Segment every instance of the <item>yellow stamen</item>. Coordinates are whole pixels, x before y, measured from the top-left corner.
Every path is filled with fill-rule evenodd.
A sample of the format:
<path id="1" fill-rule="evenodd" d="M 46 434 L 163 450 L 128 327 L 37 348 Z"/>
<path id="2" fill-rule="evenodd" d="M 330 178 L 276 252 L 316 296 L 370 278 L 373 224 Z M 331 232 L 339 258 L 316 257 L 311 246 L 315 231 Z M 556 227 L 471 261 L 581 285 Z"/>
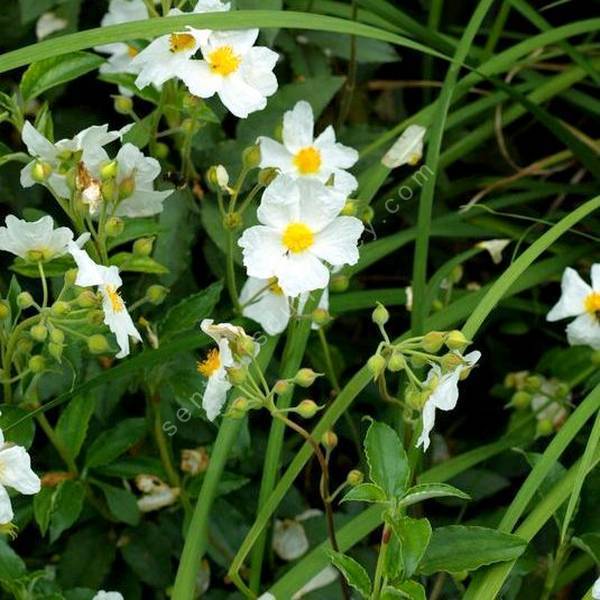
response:
<path id="1" fill-rule="evenodd" d="M 128 56 L 131 58 L 133 58 L 139 54 L 139 50 L 136 48 L 130 45 L 128 45 Z"/>
<path id="2" fill-rule="evenodd" d="M 283 295 L 283 291 L 281 287 L 280 287 L 278 283 L 278 279 L 275 277 L 273 277 L 269 279 L 269 289 L 273 294 L 278 295 Z"/>
<path id="3" fill-rule="evenodd" d="M 303 252 L 312 246 L 314 242 L 314 235 L 310 228 L 304 223 L 299 222 L 289 224 L 283 234 L 282 239 L 283 243 L 291 252 L 296 253 Z"/>
<path id="4" fill-rule="evenodd" d="M 317 173 L 321 166 L 321 155 L 319 150 L 312 146 L 301 149 L 294 157 L 293 161 L 295 166 L 302 175 L 309 175 Z"/>
<path id="5" fill-rule="evenodd" d="M 125 308 L 124 303 L 120 295 L 114 286 L 110 285 L 106 285 L 105 288 L 106 293 L 110 301 L 113 312 L 117 313 L 122 312 Z"/>
<path id="6" fill-rule="evenodd" d="M 208 59 L 212 72 L 223 76 L 227 76 L 235 72 L 239 68 L 241 61 L 240 57 L 234 53 L 232 46 L 222 46 L 211 52 Z"/>
<path id="7" fill-rule="evenodd" d="M 169 41 L 170 51 L 173 53 L 177 53 L 192 50 L 196 47 L 196 41 L 193 35 L 186 33 L 174 33 L 169 36 Z"/>
<path id="8" fill-rule="evenodd" d="M 584 301 L 584 305 L 585 309 L 591 316 L 595 317 L 600 321 L 600 292 L 593 292 L 587 296 Z"/>
<path id="9" fill-rule="evenodd" d="M 218 349 L 214 348 L 209 351 L 205 359 L 197 363 L 197 371 L 207 378 L 211 376 L 213 373 L 219 369 L 221 363 L 220 359 L 220 355 Z"/>

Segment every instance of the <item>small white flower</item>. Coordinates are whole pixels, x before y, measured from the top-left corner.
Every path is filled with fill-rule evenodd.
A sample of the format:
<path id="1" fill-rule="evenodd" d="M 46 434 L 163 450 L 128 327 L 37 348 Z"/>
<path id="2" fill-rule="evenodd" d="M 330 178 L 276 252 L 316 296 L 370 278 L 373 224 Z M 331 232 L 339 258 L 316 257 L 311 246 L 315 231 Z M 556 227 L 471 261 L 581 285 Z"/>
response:
<path id="1" fill-rule="evenodd" d="M 337 143 L 334 129 L 329 125 L 315 140 L 314 133 L 314 117 L 311 105 L 305 101 L 299 101 L 292 110 L 285 113 L 283 121 L 283 144 L 266 137 L 260 137 L 258 141 L 261 149 L 261 168 L 277 168 L 283 173 L 295 178 L 313 178 L 325 183 L 333 176 L 333 185 L 347 196 L 356 190 L 358 184 L 356 178 L 346 171 L 358 161 L 358 152 L 354 149 Z"/>
<path id="2" fill-rule="evenodd" d="M 410 125 L 402 134 L 394 144 L 384 156 L 381 161 L 383 165 L 390 169 L 396 168 L 406 164 L 414 166 L 421 160 L 423 152 L 423 140 L 426 133 L 426 129 L 419 125 Z"/>
<path id="3" fill-rule="evenodd" d="M 40 478 L 32 471 L 30 458 L 25 448 L 6 442 L 2 431 L 0 428 L 0 525 L 5 525 L 12 521 L 14 514 L 6 487 L 12 488 L 21 493 L 27 495 L 37 494 L 41 488 Z"/>
<path id="4" fill-rule="evenodd" d="M 454 409 L 457 403 L 459 394 L 458 387 L 458 383 L 462 372 L 473 367 L 477 363 L 481 356 L 480 351 L 473 351 L 463 357 L 464 364 L 458 366 L 449 373 L 443 374 L 439 365 L 433 364 L 429 372 L 424 386 L 435 386 L 425 403 L 422 413 L 423 428 L 416 445 L 418 447 L 422 445 L 425 452 L 430 445 L 430 435 L 435 423 L 435 413 L 436 409 L 447 411 Z"/>
<path id="5" fill-rule="evenodd" d="M 275 278 L 267 279 L 259 279 L 249 276 L 240 293 L 240 301 L 243 306 L 242 314 L 260 324 L 266 333 L 273 336 L 282 333 L 288 325 L 291 315 L 290 298 L 286 296 Z M 322 294 L 318 307 L 328 311 L 329 305 L 329 292 L 327 287 Z M 302 311 L 308 299 L 308 292 L 300 296 L 298 311 Z M 314 324 L 312 328 L 319 328 Z"/>
<path id="6" fill-rule="evenodd" d="M 14 254 L 28 261 L 34 262 L 51 260 L 67 253 L 69 244 L 73 242 L 73 232 L 65 227 L 54 228 L 54 220 L 49 216 L 45 216 L 34 222 L 28 222 L 11 215 L 7 215 L 4 226 L 0 228 L 0 249 Z M 74 243 L 81 248 L 90 238 L 90 233 L 84 233 Z"/>
<path id="7" fill-rule="evenodd" d="M 502 253 L 505 248 L 511 243 L 511 239 L 494 239 L 482 241 L 476 244 L 475 248 L 480 248 L 487 251 L 492 259 L 494 264 L 500 264 L 502 260 Z"/>
<path id="8" fill-rule="evenodd" d="M 209 98 L 216 94 L 231 113 L 240 118 L 245 118 L 251 113 L 266 108 L 267 98 L 277 91 L 277 80 L 273 72 L 278 57 L 277 53 L 265 47 L 253 47 L 260 31 L 256 29 L 235 31 L 216 31 L 198 42 L 204 60 L 192 60 L 181 66 L 177 74 L 184 82 L 192 94 L 204 98 Z"/>
<path id="9" fill-rule="evenodd" d="M 125 600 L 122 594 L 118 592 L 107 592 L 101 589 L 93 598 L 92 600 Z"/>
<path id="10" fill-rule="evenodd" d="M 295 519 L 289 519 L 283 520 L 275 519 L 272 544 L 274 552 L 281 558 L 287 561 L 291 561 L 295 560 L 307 552 L 309 548 L 309 542 L 306 533 L 302 524 Z"/>
<path id="11" fill-rule="evenodd" d="M 363 224 L 354 217 L 338 216 L 345 203 L 344 193 L 313 179 L 295 179 L 281 174 L 266 189 L 257 212 L 260 225 L 247 228 L 238 242 L 243 251 L 243 259 L 249 276 L 264 279 L 276 278 L 285 295 L 295 297 L 305 292 L 328 287 L 331 269 L 324 263 L 334 267 L 357 264 L 359 256 L 357 244 L 364 228 Z"/>
<path id="12" fill-rule="evenodd" d="M 567 339 L 571 345 L 587 345 L 596 350 L 600 349 L 600 262 L 591 266 L 591 286 L 586 283 L 573 268 L 566 268 L 563 275 L 561 285 L 562 294 L 558 302 L 550 311 L 547 316 L 547 321 L 555 321 L 570 317 L 577 317 L 566 327 Z"/>
<path id="13" fill-rule="evenodd" d="M 141 337 L 134 324 L 118 291 L 122 284 L 118 267 L 114 266 L 108 267 L 96 264 L 85 251 L 80 249 L 76 244 L 70 241 L 68 248 L 78 267 L 78 272 L 75 284 L 82 287 L 97 286 L 102 298 L 102 304 L 104 315 L 104 322 L 115 336 L 121 351 L 115 357 L 122 358 L 130 353 L 129 336 L 141 342 Z"/>
<path id="14" fill-rule="evenodd" d="M 46 12 L 40 16 L 36 24 L 35 30 L 37 39 L 41 40 L 50 35 L 67 27 L 68 21 L 65 19 L 58 17 L 54 12 Z"/>
<path id="15" fill-rule="evenodd" d="M 135 217 L 148 217 L 162 212 L 164 200 L 171 195 L 172 190 L 162 191 L 154 191 L 154 181 L 160 174 L 161 169 L 158 161 L 151 157 L 147 157 L 133 144 L 127 143 L 122 146 L 115 159 L 118 164 L 118 173 L 116 181 L 119 186 L 129 180 L 133 185 L 133 193 L 119 203 L 114 213 L 116 216 Z"/>
<path id="16" fill-rule="evenodd" d="M 600 600 L 600 576 L 594 583 L 592 589 L 592 599 L 595 600 Z"/>

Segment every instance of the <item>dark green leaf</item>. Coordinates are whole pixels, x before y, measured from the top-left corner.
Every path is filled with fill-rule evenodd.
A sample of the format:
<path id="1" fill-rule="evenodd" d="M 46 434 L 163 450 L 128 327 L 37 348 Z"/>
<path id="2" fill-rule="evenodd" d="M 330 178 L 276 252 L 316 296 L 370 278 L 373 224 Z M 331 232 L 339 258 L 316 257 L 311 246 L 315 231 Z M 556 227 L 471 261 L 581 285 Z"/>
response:
<path id="1" fill-rule="evenodd" d="M 398 517 L 390 520 L 390 524 L 395 535 L 400 540 L 402 561 L 404 572 L 404 578 L 410 578 L 415 573 L 420 562 L 426 550 L 430 540 L 432 532 L 430 522 L 426 519 L 415 519 L 408 517 Z"/>
<path id="2" fill-rule="evenodd" d="M 341 501 L 343 502 L 350 501 L 377 502 L 386 502 L 387 500 L 386 493 L 376 484 L 364 483 L 350 489 L 345 495 Z"/>
<path id="3" fill-rule="evenodd" d="M 342 574 L 350 586 L 357 590 L 363 598 L 370 598 L 372 585 L 369 576 L 364 568 L 360 564 L 350 557 L 338 552 L 329 551 L 329 556 L 332 563 Z"/>
<path id="4" fill-rule="evenodd" d="M 432 498 L 445 497 L 454 497 L 467 500 L 471 498 L 462 491 L 447 484 L 436 483 L 430 484 L 418 484 L 408 489 L 401 499 L 400 506 L 406 506 Z"/>
<path id="5" fill-rule="evenodd" d="M 106 499 L 109 509 L 113 516 L 122 522 L 135 526 L 139 523 L 141 516 L 135 495 L 124 489 L 106 484 L 101 484 L 100 487 Z"/>
<path id="6" fill-rule="evenodd" d="M 144 436 L 146 428 L 146 421 L 142 418 L 132 418 L 120 422 L 113 429 L 103 432 L 91 445 L 88 450 L 86 458 L 86 466 L 90 468 L 107 464 L 128 450 Z"/>
<path id="7" fill-rule="evenodd" d="M 78 519 L 82 509 L 85 495 L 85 489 L 81 482 L 69 480 L 65 480 L 57 487 L 53 504 L 52 514 L 50 520 L 50 542 L 52 543 L 58 539 L 62 533 L 73 525 Z"/>
<path id="8" fill-rule="evenodd" d="M 56 425 L 56 435 L 62 441 L 63 445 L 73 460 L 76 459 L 85 440 L 90 420 L 94 412 L 95 404 L 95 396 L 87 396 L 82 395 L 76 397 L 72 400 L 61 414 Z"/>
<path id="9" fill-rule="evenodd" d="M 4 539 L 0 539 L 0 580 L 5 580 L 10 581 L 20 577 L 26 573 L 26 567 L 23 561 L 12 549 Z"/>
<path id="10" fill-rule="evenodd" d="M 111 264 L 118 266 L 120 271 L 124 271 L 142 273 L 148 273 L 152 274 L 163 275 L 168 273 L 168 268 L 161 264 L 150 256 L 140 256 L 127 252 L 120 252 L 110 257 Z"/>

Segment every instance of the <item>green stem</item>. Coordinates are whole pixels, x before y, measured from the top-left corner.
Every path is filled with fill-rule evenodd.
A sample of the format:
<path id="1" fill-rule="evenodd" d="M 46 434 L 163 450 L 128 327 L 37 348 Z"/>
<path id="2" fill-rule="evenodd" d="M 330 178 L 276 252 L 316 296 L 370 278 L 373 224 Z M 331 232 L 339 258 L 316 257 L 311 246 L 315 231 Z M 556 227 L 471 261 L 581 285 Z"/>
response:
<path id="1" fill-rule="evenodd" d="M 227 244 L 226 273 L 227 288 L 236 313 L 240 315 L 242 311 L 239 299 L 236 280 L 234 256 L 234 238 L 232 229 L 227 231 L 227 238 L 228 246 Z"/>
<path id="2" fill-rule="evenodd" d="M 391 531 L 386 523 L 382 529 L 381 541 L 373 584 L 373 592 L 372 596 L 373 600 L 377 600 L 380 596 L 382 581 L 383 569 L 391 535 Z"/>
<path id="3" fill-rule="evenodd" d="M 36 418 L 40 426 L 53 446 L 57 451 L 61 458 L 68 468 L 70 473 L 77 475 L 78 471 L 77 467 L 67 448 L 64 445 L 55 432 L 43 413 L 39 413 Z"/>
<path id="4" fill-rule="evenodd" d="M 38 261 L 38 270 L 40 275 L 42 286 L 43 292 L 42 309 L 46 308 L 48 304 L 48 287 L 47 282 L 44 271 L 43 263 L 40 261 Z"/>

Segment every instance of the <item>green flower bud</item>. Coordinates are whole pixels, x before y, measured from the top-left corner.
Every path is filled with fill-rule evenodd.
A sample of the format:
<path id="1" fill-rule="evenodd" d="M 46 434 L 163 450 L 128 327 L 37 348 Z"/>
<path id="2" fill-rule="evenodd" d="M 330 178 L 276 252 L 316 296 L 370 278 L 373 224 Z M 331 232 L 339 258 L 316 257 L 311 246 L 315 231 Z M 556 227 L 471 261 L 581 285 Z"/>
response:
<path id="1" fill-rule="evenodd" d="M 124 115 L 128 115 L 132 112 L 133 108 L 133 100 L 129 97 L 121 95 L 116 95 L 113 97 L 114 103 L 113 101 L 114 110 L 118 113 Z"/>
<path id="2" fill-rule="evenodd" d="M 154 238 L 150 238 L 146 237 L 137 239 L 133 244 L 133 252 L 134 256 L 139 257 L 146 257 L 150 256 L 153 250 Z"/>
<path id="3" fill-rule="evenodd" d="M 29 292 L 22 292 L 17 295 L 16 300 L 18 307 L 24 310 L 25 309 L 29 308 L 34 305 L 34 300 L 32 296 Z"/>
<path id="4" fill-rule="evenodd" d="M 23 337 L 18 340 L 16 348 L 18 353 L 23 354 L 29 354 L 33 348 L 33 342 L 29 339 Z"/>
<path id="5" fill-rule="evenodd" d="M 331 291 L 336 293 L 340 293 L 344 292 L 348 289 L 350 280 L 347 276 L 343 275 L 336 275 L 331 278 L 330 287 Z"/>
<path id="6" fill-rule="evenodd" d="M 447 335 L 443 332 L 435 331 L 431 331 L 424 336 L 421 345 L 426 352 L 435 354 L 441 349 L 444 343 Z"/>
<path id="7" fill-rule="evenodd" d="M 448 333 L 447 337 L 445 342 L 447 347 L 451 350 L 457 350 L 461 351 L 465 349 L 471 342 L 465 337 L 461 331 L 457 330 L 453 330 Z"/>
<path id="8" fill-rule="evenodd" d="M 99 303 L 99 299 L 96 293 L 95 293 L 90 290 L 85 290 L 80 293 L 76 300 L 77 305 L 82 308 L 91 308 L 97 306 Z"/>
<path id="9" fill-rule="evenodd" d="M 543 419 L 538 421 L 536 429 L 536 436 L 541 437 L 545 437 L 551 435 L 554 431 L 554 425 L 551 419 Z"/>
<path id="10" fill-rule="evenodd" d="M 368 206 L 363 209 L 360 219 L 365 223 L 370 224 L 372 221 L 375 215 L 374 210 L 371 206 Z"/>
<path id="11" fill-rule="evenodd" d="M 32 326 L 29 332 L 31 336 L 35 341 L 40 342 L 44 342 L 48 335 L 48 330 L 46 326 L 40 323 Z"/>
<path id="12" fill-rule="evenodd" d="M 199 126 L 198 122 L 192 118 L 187 118 L 182 121 L 181 126 L 181 130 L 186 134 L 190 135 L 194 134 L 198 130 Z"/>
<path id="13" fill-rule="evenodd" d="M 113 216 L 106 220 L 105 228 L 105 232 L 109 238 L 115 238 L 121 235 L 124 230 L 125 224 L 124 220 L 119 217 Z"/>
<path id="14" fill-rule="evenodd" d="M 462 278 L 464 273 L 464 269 L 462 265 L 456 265 L 452 270 L 450 274 L 450 278 L 453 283 L 458 283 L 460 282 Z"/>
<path id="15" fill-rule="evenodd" d="M 452 352 L 449 352 L 441 357 L 441 364 L 442 368 L 446 371 L 452 371 L 458 367 L 463 364 L 463 360 L 459 355 Z"/>
<path id="16" fill-rule="evenodd" d="M 432 307 L 435 312 L 438 312 L 444 309 L 444 305 L 439 299 L 435 299 L 432 304 Z"/>
<path id="17" fill-rule="evenodd" d="M 87 343 L 88 349 L 92 354 L 100 354 L 107 353 L 110 349 L 110 347 L 107 339 L 104 335 L 100 334 L 94 334 L 87 339 Z"/>
<path id="18" fill-rule="evenodd" d="M 243 418 L 248 411 L 250 407 L 250 403 L 246 398 L 242 397 L 238 397 L 232 402 L 228 412 L 228 416 L 232 418 Z"/>
<path id="19" fill-rule="evenodd" d="M 414 355 L 413 354 L 410 358 L 410 363 L 412 367 L 416 368 L 420 368 L 424 367 L 427 363 L 427 359 L 425 357 Z"/>
<path id="20" fill-rule="evenodd" d="M 293 380 L 294 383 L 302 387 L 306 388 L 310 387 L 321 374 L 317 373 L 309 368 L 301 368 L 296 374 Z"/>
<path id="21" fill-rule="evenodd" d="M 243 218 L 241 214 L 237 212 L 229 212 L 224 215 L 223 220 L 223 225 L 226 229 L 231 231 L 235 231 L 239 229 L 243 226 Z"/>
<path id="22" fill-rule="evenodd" d="M 55 328 L 50 331 L 50 340 L 55 343 L 58 344 L 63 344 L 65 339 L 65 336 L 62 330 Z"/>
<path id="23" fill-rule="evenodd" d="M 259 145 L 255 145 L 244 149 L 242 156 L 243 164 L 246 169 L 253 169 L 258 167 L 261 161 L 261 153 Z"/>
<path id="24" fill-rule="evenodd" d="M 167 158 L 169 155 L 169 146 L 164 143 L 160 142 L 155 145 L 155 154 L 156 158 L 163 160 Z"/>
<path id="25" fill-rule="evenodd" d="M 202 101 L 201 102 L 200 98 L 189 93 L 185 93 L 183 97 L 182 103 L 183 107 L 187 112 L 191 112 L 196 110 Z"/>
<path id="26" fill-rule="evenodd" d="M 227 369 L 228 378 L 230 382 L 234 385 L 239 385 L 243 384 L 246 380 L 248 375 L 247 369 L 244 367 L 233 367 Z"/>
<path id="27" fill-rule="evenodd" d="M 389 320 L 390 315 L 388 311 L 384 305 L 377 301 L 377 305 L 372 314 L 372 320 L 376 325 L 382 326 L 386 324 Z"/>
<path id="28" fill-rule="evenodd" d="M 35 374 L 42 373 L 45 369 L 46 365 L 46 361 L 42 355 L 35 355 L 30 358 L 28 365 L 29 369 Z"/>
<path id="29" fill-rule="evenodd" d="M 114 179 L 110 179 L 102 182 L 100 186 L 100 191 L 103 198 L 106 202 L 110 203 L 114 202 L 116 189 L 116 183 Z"/>
<path id="30" fill-rule="evenodd" d="M 426 402 L 429 397 L 430 393 L 428 390 L 421 390 L 413 386 L 407 388 L 405 395 L 405 400 L 408 406 L 417 411 L 421 411 Z"/>
<path id="31" fill-rule="evenodd" d="M 52 342 L 48 343 L 48 352 L 56 361 L 60 363 L 62 358 L 63 350 L 63 345 Z"/>
<path id="32" fill-rule="evenodd" d="M 386 367 L 386 361 L 384 357 L 378 354 L 375 354 L 368 359 L 367 363 L 367 367 L 373 377 L 373 380 L 377 379 L 383 372 Z"/>
<path id="33" fill-rule="evenodd" d="M 156 284 L 149 287 L 146 292 L 146 299 L 151 303 L 155 305 L 160 305 L 165 299 L 169 293 L 169 289 L 161 285 Z"/>
<path id="34" fill-rule="evenodd" d="M 393 372 L 397 372 L 401 371 L 406 368 L 406 360 L 403 354 L 399 352 L 394 351 L 388 361 L 387 367 L 389 371 Z"/>
<path id="35" fill-rule="evenodd" d="M 134 193 L 135 189 L 135 179 L 132 177 L 128 177 L 123 180 L 119 185 L 118 196 L 119 200 L 123 200 L 129 197 Z"/>
<path id="36" fill-rule="evenodd" d="M 64 281 L 66 286 L 71 286 L 75 285 L 75 283 L 78 273 L 78 269 L 74 268 L 65 272 L 64 277 Z"/>
<path id="37" fill-rule="evenodd" d="M 289 381 L 285 380 L 279 380 L 274 384 L 273 390 L 276 395 L 282 395 L 288 393 L 292 389 L 292 385 Z"/>
<path id="38" fill-rule="evenodd" d="M 556 383 L 556 388 L 554 394 L 554 398 L 561 400 L 566 399 L 570 392 L 570 386 L 565 382 L 561 381 Z"/>
<path id="39" fill-rule="evenodd" d="M 524 385 L 524 389 L 528 392 L 533 393 L 537 391 L 541 388 L 543 381 L 541 376 L 535 375 L 530 375 L 525 378 Z"/>
<path id="40" fill-rule="evenodd" d="M 58 301 L 53 304 L 51 308 L 51 312 L 53 316 L 61 317 L 69 314 L 71 310 L 71 307 L 69 303 L 62 301 Z"/>
<path id="41" fill-rule="evenodd" d="M 0 300 L 0 320 L 4 320 L 10 317 L 10 306 L 8 302 L 4 300 Z"/>
<path id="42" fill-rule="evenodd" d="M 100 175 L 102 179 L 110 179 L 115 178 L 118 172 L 119 166 L 117 160 L 113 160 L 101 167 L 100 171 Z"/>
<path id="43" fill-rule="evenodd" d="M 307 419 L 315 416 L 320 409 L 320 407 L 313 401 L 309 399 L 304 399 L 295 407 L 294 411 L 302 417 Z"/>
<path id="44" fill-rule="evenodd" d="M 349 472 L 347 476 L 346 481 L 350 486 L 354 487 L 360 485 L 364 480 L 364 474 L 360 470 L 354 469 Z"/>
<path id="45" fill-rule="evenodd" d="M 357 207 L 355 201 L 348 199 L 350 200 L 347 200 L 340 214 L 344 216 L 356 216 L 357 211 Z"/>
<path id="46" fill-rule="evenodd" d="M 102 325 L 104 321 L 104 314 L 103 310 L 90 310 L 87 315 L 86 319 L 89 324 L 96 325 Z"/>
<path id="47" fill-rule="evenodd" d="M 518 391 L 511 397 L 511 404 L 518 410 L 522 410 L 526 408 L 531 404 L 532 395 L 524 391 Z"/>
<path id="48" fill-rule="evenodd" d="M 266 187 L 275 180 L 278 174 L 277 170 L 273 168 L 264 168 L 266 169 L 261 169 L 258 175 L 258 182 L 261 186 Z"/>
<path id="49" fill-rule="evenodd" d="M 333 431 L 329 430 L 323 434 L 321 438 L 321 442 L 324 447 L 329 450 L 333 450 L 338 444 L 338 437 Z"/>
<path id="50" fill-rule="evenodd" d="M 49 177 L 52 173 L 53 169 L 48 163 L 37 161 L 33 166 L 31 171 L 32 179 L 38 183 L 42 183 L 46 182 Z"/>
<path id="51" fill-rule="evenodd" d="M 323 326 L 327 324 L 331 321 L 331 315 L 326 309 L 322 308 L 316 308 L 311 314 L 311 318 L 312 322 L 318 326 Z"/>
<path id="52" fill-rule="evenodd" d="M 244 356 L 253 357 L 256 352 L 256 343 L 253 339 L 246 335 L 242 335 L 237 339 L 236 344 L 236 351 L 240 356 Z"/>

